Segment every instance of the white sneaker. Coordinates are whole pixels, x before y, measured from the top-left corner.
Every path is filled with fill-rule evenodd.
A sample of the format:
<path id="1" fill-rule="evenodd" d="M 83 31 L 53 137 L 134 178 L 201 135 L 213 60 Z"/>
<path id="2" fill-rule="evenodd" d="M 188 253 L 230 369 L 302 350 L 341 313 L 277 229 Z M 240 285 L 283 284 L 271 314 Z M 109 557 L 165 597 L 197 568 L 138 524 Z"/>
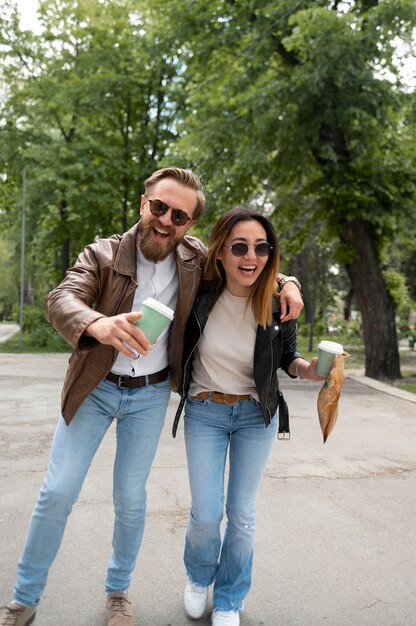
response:
<path id="1" fill-rule="evenodd" d="M 203 616 L 206 609 L 208 598 L 208 587 L 204 587 L 190 582 L 188 580 L 184 594 L 184 607 L 186 615 L 192 619 L 198 619 Z"/>
<path id="2" fill-rule="evenodd" d="M 212 617 L 212 626 L 240 626 L 240 615 L 239 611 L 228 611 L 214 610 Z"/>

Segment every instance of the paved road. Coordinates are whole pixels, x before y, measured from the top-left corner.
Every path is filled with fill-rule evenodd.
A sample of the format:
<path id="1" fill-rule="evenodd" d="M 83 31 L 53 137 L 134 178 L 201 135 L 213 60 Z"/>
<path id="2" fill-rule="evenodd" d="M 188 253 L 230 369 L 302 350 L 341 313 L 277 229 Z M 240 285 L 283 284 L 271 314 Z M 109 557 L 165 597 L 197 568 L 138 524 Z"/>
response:
<path id="1" fill-rule="evenodd" d="M 416 626 L 416 549 L 415 530 L 416 508 L 416 395 L 403 395 L 383 386 L 372 388 L 362 378 L 347 379 L 342 393 L 338 423 L 323 446 L 316 410 L 317 385 L 307 381 L 284 381 L 284 390 L 291 412 L 292 440 L 276 441 L 258 499 L 258 516 L 253 585 L 241 621 L 242 626 Z M 68 355 L 0 355 L 0 604 L 9 600 L 15 574 L 15 564 L 19 556 L 29 520 L 47 464 L 48 451 L 59 406 L 59 395 Z M 174 442 L 169 433 L 178 397 L 172 395 L 166 425 L 149 482 L 147 528 L 131 590 L 138 626 L 209 626 L 209 616 L 195 623 L 183 616 L 182 595 L 185 578 L 181 559 L 189 506 L 182 426 Z M 48 584 L 35 621 L 36 626 L 106 626 L 103 586 L 107 561 L 110 553 L 112 528 L 111 477 L 115 445 L 113 426 L 96 456 L 80 498 L 70 518 L 61 550 L 50 572 Z"/>

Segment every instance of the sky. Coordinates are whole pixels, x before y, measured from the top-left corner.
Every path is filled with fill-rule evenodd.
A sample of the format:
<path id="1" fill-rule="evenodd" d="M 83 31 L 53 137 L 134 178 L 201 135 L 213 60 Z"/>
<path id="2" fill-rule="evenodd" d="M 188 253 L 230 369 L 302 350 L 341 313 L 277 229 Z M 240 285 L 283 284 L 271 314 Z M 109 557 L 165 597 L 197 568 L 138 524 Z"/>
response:
<path id="1" fill-rule="evenodd" d="M 37 18 L 36 13 L 38 6 L 38 0 L 17 0 L 17 4 L 21 15 L 21 27 L 26 30 L 31 28 L 31 29 L 36 31 Z"/>

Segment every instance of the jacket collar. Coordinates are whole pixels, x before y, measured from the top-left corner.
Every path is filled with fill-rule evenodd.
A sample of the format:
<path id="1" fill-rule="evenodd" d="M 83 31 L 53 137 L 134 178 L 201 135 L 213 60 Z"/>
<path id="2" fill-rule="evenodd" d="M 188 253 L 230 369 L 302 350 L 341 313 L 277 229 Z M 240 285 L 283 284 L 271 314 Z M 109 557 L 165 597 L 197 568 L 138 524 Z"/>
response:
<path id="1" fill-rule="evenodd" d="M 121 274 L 129 275 L 133 277 L 136 275 L 136 253 L 138 233 L 138 222 L 131 228 L 122 235 L 114 263 L 114 270 Z"/>

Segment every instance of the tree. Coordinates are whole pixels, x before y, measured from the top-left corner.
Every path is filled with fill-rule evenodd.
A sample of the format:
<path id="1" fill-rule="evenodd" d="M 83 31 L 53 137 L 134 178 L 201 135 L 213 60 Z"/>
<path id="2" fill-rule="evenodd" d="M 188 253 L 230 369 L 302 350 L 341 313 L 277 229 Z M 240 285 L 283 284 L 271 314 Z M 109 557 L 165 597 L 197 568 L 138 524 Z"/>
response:
<path id="1" fill-rule="evenodd" d="M 247 201 L 252 195 L 266 193 L 278 212 L 284 211 L 295 219 L 299 212 L 307 210 L 310 223 L 320 221 L 324 224 L 323 239 L 335 238 L 338 242 L 335 258 L 346 265 L 362 315 L 366 375 L 376 378 L 399 378 L 400 368 L 395 321 L 395 308 L 383 276 L 387 243 L 395 239 L 414 210 L 415 194 L 415 135 L 410 149 L 402 108 L 407 96 L 400 83 L 394 61 L 395 37 L 410 38 L 415 22 L 415 4 L 409 1 L 291 2 L 264 0 L 258 3 L 231 1 L 212 5 L 197 1 L 188 6 L 183 29 L 184 39 L 193 41 L 192 47 L 180 43 L 186 54 L 188 100 L 183 136 L 176 149 L 199 166 L 205 180 L 211 180 L 210 190 L 219 211 L 225 204 Z M 292 189 L 302 198 L 297 211 L 293 204 L 285 208 L 283 200 Z M 177 11 L 177 2 L 169 6 Z"/>
<path id="2" fill-rule="evenodd" d="M 146 21 L 147 2 L 112 0 L 95 1 L 43 0 L 39 8 L 40 35 L 20 30 L 17 11 L 10 0 L 3 0 L 3 10 L 0 22 L 0 49 L 3 59 L 3 80 L 7 87 L 1 105 L 2 129 L 0 135 L 0 169 L 4 177 L 0 192 L 5 215 L 4 228 L 16 218 L 22 169 L 27 169 L 29 218 L 28 236 L 31 250 L 36 250 L 34 273 L 54 264 L 53 283 L 61 277 L 84 245 L 95 238 L 126 230 L 138 217 L 139 194 L 143 181 L 157 166 L 171 140 L 175 108 L 168 103 L 174 66 L 160 43 L 155 41 L 153 25 Z"/>

